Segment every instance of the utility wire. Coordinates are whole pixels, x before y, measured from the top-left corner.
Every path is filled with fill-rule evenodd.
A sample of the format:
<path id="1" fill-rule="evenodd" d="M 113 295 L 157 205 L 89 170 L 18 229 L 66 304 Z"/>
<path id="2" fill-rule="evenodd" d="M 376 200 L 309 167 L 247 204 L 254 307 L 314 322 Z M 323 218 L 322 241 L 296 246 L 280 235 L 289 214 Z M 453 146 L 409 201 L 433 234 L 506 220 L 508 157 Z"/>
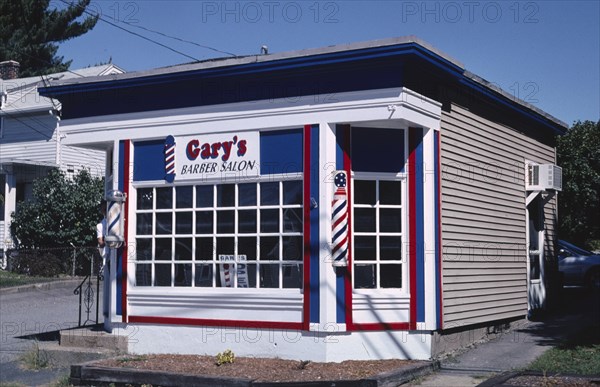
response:
<path id="1" fill-rule="evenodd" d="M 219 53 L 228 55 L 233 57 L 237 57 L 237 55 L 233 53 L 227 51 L 223 51 L 209 46 L 204 45 L 177 37 L 165 34 L 159 31 L 153 30 L 140 25 L 134 24 L 123 20 L 121 22 L 130 26 L 134 27 L 150 32 L 169 38 L 182 42 L 190 44 Z M 112 16 L 111 19 L 116 20 Z"/>
<path id="2" fill-rule="evenodd" d="M 159 42 L 127 29 L 105 19 L 101 15 L 95 14 L 85 9 L 84 8 L 83 12 L 91 16 L 96 17 L 101 20 L 110 25 L 121 30 L 155 44 L 181 55 L 193 60 L 194 61 L 200 61 L 200 59 L 191 56 L 168 46 Z M 65 0 L 59 0 L 66 5 L 73 6 Z"/>

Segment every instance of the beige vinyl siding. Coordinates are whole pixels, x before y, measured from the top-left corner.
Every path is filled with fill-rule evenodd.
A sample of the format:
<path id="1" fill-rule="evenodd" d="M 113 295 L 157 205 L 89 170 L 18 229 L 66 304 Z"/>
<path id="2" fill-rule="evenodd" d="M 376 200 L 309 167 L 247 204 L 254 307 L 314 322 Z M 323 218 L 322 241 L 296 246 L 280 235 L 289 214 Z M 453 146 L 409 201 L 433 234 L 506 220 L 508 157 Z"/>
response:
<path id="1" fill-rule="evenodd" d="M 494 123 L 476 115 L 458 105 L 451 105 L 451 112 L 443 112 L 441 126 L 442 188 L 443 304 L 444 328 L 449 328 L 523 316 L 527 313 L 526 230 L 526 210 L 525 206 L 524 165 L 525 160 L 543 163 L 555 163 L 555 153 L 553 148 L 512 129 Z M 554 224 L 555 198 L 545 206 L 546 222 L 548 229 L 547 247 L 548 253 L 553 243 Z"/>

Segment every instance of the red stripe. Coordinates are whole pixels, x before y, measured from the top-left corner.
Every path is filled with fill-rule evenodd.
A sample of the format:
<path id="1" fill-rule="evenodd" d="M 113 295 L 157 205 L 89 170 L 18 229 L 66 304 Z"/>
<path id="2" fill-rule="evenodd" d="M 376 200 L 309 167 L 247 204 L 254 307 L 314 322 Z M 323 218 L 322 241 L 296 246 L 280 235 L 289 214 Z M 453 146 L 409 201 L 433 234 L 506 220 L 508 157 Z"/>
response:
<path id="1" fill-rule="evenodd" d="M 438 244 L 439 248 L 438 255 L 438 278 L 437 278 L 439 285 L 438 300 L 439 298 L 439 317 L 438 326 L 440 329 L 443 328 L 443 307 L 442 288 L 443 284 L 442 279 L 442 231 L 441 219 L 442 221 L 441 212 L 442 205 L 441 186 L 441 177 L 442 173 L 441 158 L 441 130 L 438 134 L 438 139 L 437 143 L 438 149 L 437 153 L 438 159 L 436 160 L 438 169 L 438 215 L 437 213 L 439 222 L 436 226 L 438 229 Z"/>
<path id="2" fill-rule="evenodd" d="M 302 327 L 308 331 L 310 326 L 310 179 L 311 175 L 310 160 L 311 125 L 305 125 L 304 128 L 304 208 L 303 236 L 304 248 L 304 301 L 303 320 Z"/>
<path id="3" fill-rule="evenodd" d="M 351 331 L 377 331 L 398 330 L 407 330 L 411 329 L 409 322 L 396 322 L 388 323 L 379 322 L 375 323 L 353 323 Z"/>
<path id="4" fill-rule="evenodd" d="M 347 216 L 347 211 L 346 211 L 341 218 L 340 218 L 333 224 L 332 229 L 335 229 L 338 225 L 346 220 Z"/>
<path id="5" fill-rule="evenodd" d="M 128 229 L 129 207 L 129 200 L 125 200 L 124 207 L 124 241 L 122 255 L 122 290 L 121 294 L 122 322 L 127 322 L 127 277 L 128 247 Z M 130 171 L 131 164 L 130 153 L 131 141 L 127 139 L 124 143 L 124 158 L 123 189 L 126 198 L 129 198 L 130 175 L 131 169 Z"/>
<path id="6" fill-rule="evenodd" d="M 348 224 L 347 235 L 352 236 L 352 192 L 351 187 L 352 181 L 351 176 L 351 168 L 352 166 L 350 154 L 350 146 L 351 142 L 350 135 L 351 134 L 350 125 L 340 125 L 339 130 L 343 132 L 343 166 L 347 176 L 347 210 Z M 353 302 L 352 297 L 353 292 L 352 285 L 352 238 L 350 237 L 348 241 L 347 258 L 348 265 L 347 266 L 345 281 L 345 298 L 346 326 L 348 330 L 352 330 L 353 326 L 352 303 Z"/>
<path id="7" fill-rule="evenodd" d="M 129 323 L 136 323 L 162 324 L 179 325 L 205 326 L 224 327 L 254 328 L 265 329 L 277 329 L 298 330 L 302 330 L 304 323 L 267 321 L 230 320 L 204 319 L 188 318 L 168 317 L 146 316 L 129 316 Z"/>
<path id="8" fill-rule="evenodd" d="M 416 274 L 416 257 L 417 253 L 416 228 L 416 151 L 415 147 L 417 139 L 415 139 L 416 134 L 413 128 L 409 128 L 409 147 L 408 170 L 409 222 L 409 272 L 410 294 L 410 329 L 416 329 L 417 311 L 416 297 L 417 293 Z"/>

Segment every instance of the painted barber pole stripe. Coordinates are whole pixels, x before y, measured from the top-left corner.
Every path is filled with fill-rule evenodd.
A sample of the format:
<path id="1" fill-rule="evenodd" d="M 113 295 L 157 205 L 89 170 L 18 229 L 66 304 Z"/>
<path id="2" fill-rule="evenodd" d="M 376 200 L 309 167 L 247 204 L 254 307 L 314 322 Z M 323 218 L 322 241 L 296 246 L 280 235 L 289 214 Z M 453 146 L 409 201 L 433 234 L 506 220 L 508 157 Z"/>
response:
<path id="1" fill-rule="evenodd" d="M 121 237 L 121 228 L 120 219 L 121 215 L 120 212 L 121 208 L 120 203 L 115 201 L 111 201 L 108 205 L 107 217 L 108 221 L 108 229 L 107 236 Z"/>
<path id="2" fill-rule="evenodd" d="M 166 139 L 164 148 L 165 164 L 165 180 L 168 182 L 173 182 L 175 177 L 175 141 L 173 136 L 169 135 Z"/>
<path id="3" fill-rule="evenodd" d="M 348 208 L 346 188 L 347 184 L 347 179 L 345 171 L 336 171 L 334 178 L 334 183 L 336 187 L 332 203 L 332 256 L 333 260 L 332 265 L 338 267 L 343 266 L 347 266 L 348 262 L 347 258 L 348 250 Z"/>

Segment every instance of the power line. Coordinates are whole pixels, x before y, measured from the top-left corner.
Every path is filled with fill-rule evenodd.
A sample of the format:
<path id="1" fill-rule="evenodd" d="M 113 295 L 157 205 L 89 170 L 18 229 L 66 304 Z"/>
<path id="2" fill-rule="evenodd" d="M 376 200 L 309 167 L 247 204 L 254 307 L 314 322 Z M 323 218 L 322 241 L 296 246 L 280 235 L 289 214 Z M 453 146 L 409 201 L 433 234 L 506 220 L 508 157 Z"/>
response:
<path id="1" fill-rule="evenodd" d="M 237 55 L 233 53 L 225 51 L 220 50 L 209 46 L 204 45 L 177 37 L 165 34 L 159 31 L 153 30 L 140 25 L 134 24 L 128 22 L 123 20 L 121 22 L 130 26 L 134 27 L 163 36 L 169 38 L 179 41 L 197 46 L 206 49 L 212 50 L 212 51 L 224 54 L 235 57 L 237 57 Z M 111 19 L 116 20 L 112 16 Z"/>
<path id="2" fill-rule="evenodd" d="M 91 16 L 96 17 L 101 20 L 110 25 L 121 30 L 155 44 L 181 55 L 193 60 L 194 61 L 200 61 L 200 59 L 196 58 L 177 50 L 170 47 L 166 45 L 149 38 L 120 26 L 105 19 L 102 16 L 94 14 L 85 9 L 84 8 L 83 12 Z M 60 1 L 70 6 L 73 5 L 64 0 L 60 0 Z"/>

